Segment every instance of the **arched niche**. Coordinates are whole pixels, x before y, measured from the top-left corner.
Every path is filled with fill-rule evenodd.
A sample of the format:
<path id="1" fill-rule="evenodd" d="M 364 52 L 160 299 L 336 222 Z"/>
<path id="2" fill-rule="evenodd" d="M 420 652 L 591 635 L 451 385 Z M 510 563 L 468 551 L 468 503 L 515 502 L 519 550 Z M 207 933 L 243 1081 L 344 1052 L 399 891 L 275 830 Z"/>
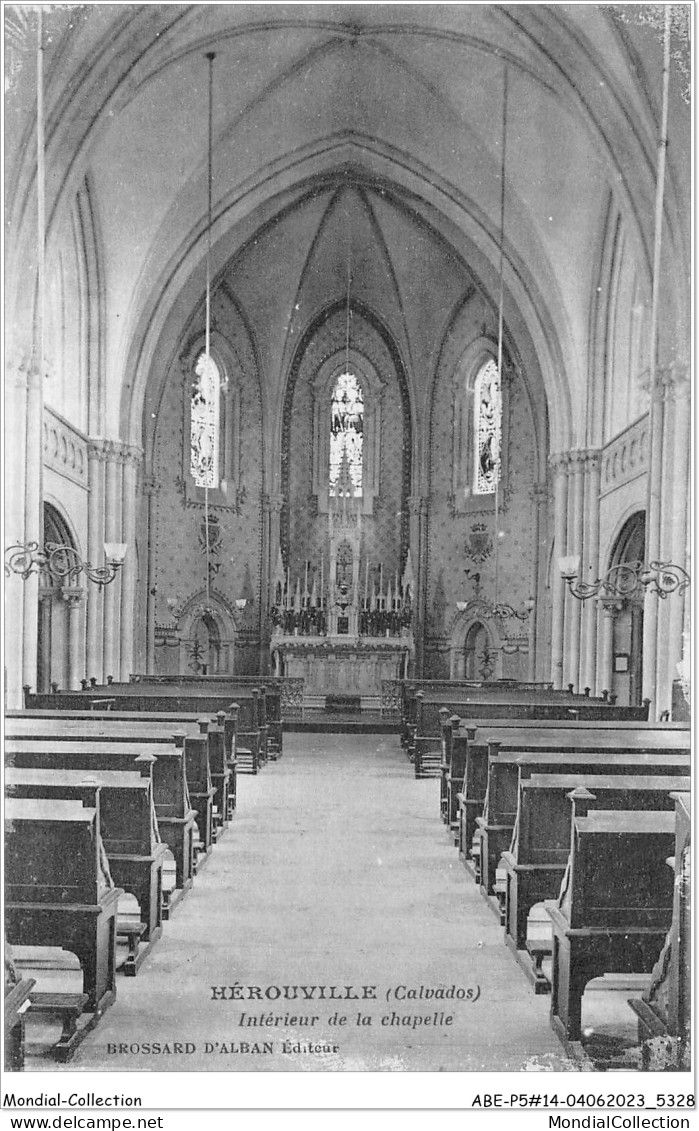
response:
<path id="1" fill-rule="evenodd" d="M 640 705 L 642 700 L 644 600 L 644 591 L 619 602 L 608 614 L 613 616 L 613 650 L 611 670 L 611 692 L 618 697 L 618 703 L 625 705 Z M 626 519 L 613 544 L 608 563 L 608 568 L 643 562 L 645 553 L 645 511 L 637 511 Z"/>
<path id="2" fill-rule="evenodd" d="M 233 611 L 221 594 L 213 593 L 208 594 L 201 592 L 190 599 L 178 617 L 179 674 L 209 675 L 234 671 L 235 659 L 235 643 L 238 631 Z"/>
<path id="3" fill-rule="evenodd" d="M 71 684 L 71 666 L 76 657 L 70 655 L 70 604 L 80 604 L 84 593 L 79 578 L 75 579 L 68 576 L 62 580 L 43 570 L 39 573 L 39 613 L 37 625 L 37 691 L 49 692 L 52 682 L 65 689 Z M 78 545 L 69 521 L 56 504 L 45 499 L 43 510 L 43 533 L 45 546 L 64 546 L 78 553 Z M 80 615 L 77 608 L 72 611 L 73 616 Z"/>
<path id="4" fill-rule="evenodd" d="M 452 623 L 449 639 L 450 679 L 462 679 L 491 680 L 500 678 L 502 665 L 501 654 L 502 641 L 495 621 L 488 619 L 481 619 L 476 611 L 468 608 L 458 611 Z"/>

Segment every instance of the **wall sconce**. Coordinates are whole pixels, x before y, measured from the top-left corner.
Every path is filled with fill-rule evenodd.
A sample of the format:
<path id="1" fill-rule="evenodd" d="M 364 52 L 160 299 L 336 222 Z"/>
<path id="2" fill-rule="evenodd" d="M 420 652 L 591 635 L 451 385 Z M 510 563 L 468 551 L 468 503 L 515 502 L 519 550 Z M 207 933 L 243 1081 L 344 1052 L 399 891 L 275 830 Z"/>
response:
<path id="1" fill-rule="evenodd" d="M 663 600 L 673 592 L 683 593 L 690 584 L 690 576 L 683 568 L 668 562 L 651 562 L 647 566 L 639 561 L 624 563 L 611 567 L 603 577 L 590 582 L 576 581 L 580 567 L 580 555 L 571 555 L 558 558 L 560 572 L 572 596 L 579 600 L 585 600 L 599 595 L 606 600 L 620 600 L 629 599 L 639 595 L 645 591 L 654 593 Z"/>
<path id="2" fill-rule="evenodd" d="M 29 542 L 24 544 L 14 544 L 5 550 L 4 572 L 8 577 L 13 573 L 18 574 L 25 582 L 34 572 L 47 575 L 54 581 L 62 584 L 67 578 L 72 584 L 82 572 L 101 589 L 114 580 L 123 564 L 128 544 L 104 543 L 106 564 L 102 566 L 94 566 L 88 561 L 84 561 L 73 547 L 56 543 L 46 543 L 42 550 L 37 542 Z"/>
<path id="3" fill-rule="evenodd" d="M 472 573 L 466 569 L 465 573 L 466 579 L 474 582 L 475 597 L 469 601 L 456 601 L 456 607 L 459 612 L 471 611 L 476 619 L 494 619 L 503 620 L 513 618 L 523 621 L 528 619 L 535 606 L 535 600 L 531 597 L 526 601 L 523 610 L 516 610 L 512 605 L 504 603 L 492 603 L 481 596 L 480 573 Z"/>

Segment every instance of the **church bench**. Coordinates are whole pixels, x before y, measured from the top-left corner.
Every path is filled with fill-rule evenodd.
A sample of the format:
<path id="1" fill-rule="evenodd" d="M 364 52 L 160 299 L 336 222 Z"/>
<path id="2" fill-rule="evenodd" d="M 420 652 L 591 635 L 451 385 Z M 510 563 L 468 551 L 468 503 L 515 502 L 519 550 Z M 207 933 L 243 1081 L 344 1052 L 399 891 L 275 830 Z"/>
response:
<path id="1" fill-rule="evenodd" d="M 654 967 L 672 919 L 674 877 L 665 860 L 673 851 L 675 836 L 675 814 L 667 812 L 597 810 L 573 819 L 571 852 L 558 899 L 545 904 L 553 929 L 551 1024 L 564 1045 L 581 1040 L 581 1001 L 587 982 L 606 973 L 649 973 Z"/>
<path id="2" fill-rule="evenodd" d="M 4 1071 L 22 1071 L 24 1066 L 25 1048 L 25 1017 L 29 1004 L 30 994 L 37 980 L 31 978 L 22 978 L 16 975 L 14 968 L 10 971 L 6 964 L 5 975 L 3 1016 L 4 1030 Z"/>
<path id="3" fill-rule="evenodd" d="M 505 940 L 529 975 L 533 974 L 530 964 L 524 960 L 528 915 L 535 904 L 557 896 L 569 856 L 571 831 L 571 794 L 576 798 L 575 815 L 585 816 L 588 808 L 619 809 L 674 810 L 673 791 L 688 789 L 690 779 L 685 776 L 653 775 L 638 776 L 602 774 L 584 775 L 563 773 L 537 774 L 520 781 L 518 807 L 510 848 L 501 855 L 500 862 L 505 872 Z M 535 980 L 536 987 L 542 986 L 540 980 Z"/>
<path id="4" fill-rule="evenodd" d="M 675 1071 L 691 1069 L 691 968 L 692 946 L 691 883 L 691 793 L 679 791 L 671 795 L 675 806 L 675 840 L 673 857 L 666 862 L 674 872 L 674 886 L 672 920 L 659 957 L 653 968 L 650 985 L 641 998 L 628 1002 L 638 1017 L 639 1042 L 642 1047 L 642 1068 L 648 1071 Z"/>
<path id="5" fill-rule="evenodd" d="M 160 839 L 153 800 L 151 775 L 140 772 L 46 768 L 33 769 L 9 767 L 5 771 L 5 793 L 8 797 L 73 800 L 96 807 L 95 792 L 99 789 L 99 820 L 100 834 L 114 883 L 137 900 L 143 922 L 142 928 L 143 946 L 128 965 L 127 973 L 135 974 L 155 942 L 162 935 L 163 860 L 167 847 Z"/>
<path id="6" fill-rule="evenodd" d="M 117 736 L 117 728 L 127 732 L 136 731 L 140 734 L 160 738 L 164 732 L 170 734 L 174 731 L 195 735 L 206 732 L 208 736 L 210 773 L 215 792 L 214 803 L 214 822 L 217 828 L 225 828 L 236 803 L 236 780 L 235 739 L 237 723 L 237 709 L 217 712 L 215 722 L 196 713 L 156 712 L 99 712 L 64 710 L 36 710 L 6 711 L 5 729 L 7 737 L 48 737 L 53 734 L 79 734 L 88 724 L 106 737 Z M 50 728 L 45 725 L 48 719 L 52 720 Z"/>
<path id="7" fill-rule="evenodd" d="M 408 727 L 416 723 L 416 694 L 419 690 L 428 694 L 444 694 L 458 697 L 466 691 L 471 692 L 475 689 L 485 693 L 503 691 L 511 692 L 515 690 L 530 691 L 545 691 L 552 690 L 552 684 L 548 682 L 539 683 L 530 681 L 501 680 L 497 681 L 471 680 L 412 680 L 382 681 L 390 686 L 390 699 L 392 703 L 395 698 L 397 684 L 400 723 L 401 743 L 407 750 L 408 744 Z"/>
<path id="8" fill-rule="evenodd" d="M 666 726 L 628 723 L 624 720 L 610 719 L 603 725 L 583 720 L 573 724 L 548 720 L 504 725 L 497 721 L 472 728 L 469 720 L 462 720 L 461 728 L 454 732 L 455 738 L 465 733 L 467 746 L 463 787 L 459 801 L 459 852 L 464 861 L 468 861 L 477 820 L 482 813 L 488 782 L 489 756 L 498 752 L 554 749 L 558 751 L 596 748 L 624 750 L 665 749 L 669 752 L 689 750 L 690 735 L 686 728 L 676 728 Z"/>
<path id="9" fill-rule="evenodd" d="M 451 828 L 457 814 L 456 794 L 462 786 L 465 769 L 466 744 L 455 739 L 454 731 L 459 728 L 461 720 L 458 715 L 450 715 L 447 709 L 443 708 L 440 712 L 440 721 L 442 736 L 441 748 L 442 756 L 440 768 L 440 817 Z"/>
<path id="10" fill-rule="evenodd" d="M 217 689 L 235 699 L 238 690 L 245 691 L 254 688 L 264 691 L 266 722 L 268 729 L 268 756 L 274 761 L 283 754 L 282 700 L 284 680 L 280 677 L 244 677 L 221 673 L 216 675 L 198 676 L 160 676 L 132 674 L 129 680 L 129 685 L 136 684 L 142 687 L 151 688 L 171 684 L 176 684 L 186 689 L 192 688 Z"/>
<path id="11" fill-rule="evenodd" d="M 87 995 L 78 993 L 31 992 L 28 1011 L 31 1016 L 57 1016 L 61 1022 L 62 1030 L 58 1041 L 51 1049 L 51 1057 L 62 1063 L 69 1061 L 89 1029 L 78 1030 L 77 1023 L 87 1004 Z"/>
<path id="12" fill-rule="evenodd" d="M 604 719 L 639 721 L 647 720 L 648 702 L 642 707 L 618 707 L 608 699 L 595 700 L 585 695 L 574 695 L 569 692 L 506 692 L 500 691 L 487 697 L 464 693 L 463 699 L 435 694 L 427 698 L 423 691 L 416 694 L 416 723 L 408 727 L 408 756 L 414 764 L 416 777 L 421 777 L 441 764 L 440 712 L 445 710 L 451 715 L 458 715 L 465 720 L 471 717 L 492 718 L 495 724 L 500 719 L 516 718 L 540 720 L 566 720 L 570 721 Z"/>
<path id="13" fill-rule="evenodd" d="M 495 727 L 510 732 L 515 729 L 530 731 L 535 728 L 535 733 L 561 732 L 561 728 L 583 732 L 590 730 L 636 731 L 688 731 L 687 724 L 659 724 L 616 719 L 580 720 L 572 724 L 569 720 L 537 719 L 522 719 L 518 718 L 490 720 L 479 718 L 465 720 L 456 715 L 443 718 L 443 755 L 440 806 L 443 819 L 454 830 L 461 857 L 468 858 L 476 819 L 481 814 L 487 779 L 487 743 L 477 743 L 477 731 Z M 465 815 L 463 833 L 461 829 L 460 808 L 468 805 L 473 812 Z"/>
<path id="14" fill-rule="evenodd" d="M 80 802 L 54 799 L 45 801 L 8 798 L 5 802 L 5 925 L 8 942 L 12 945 L 61 947 L 77 955 L 83 972 L 83 991 L 87 995 L 86 1010 L 99 1015 L 115 1000 L 116 936 L 117 904 L 122 891 L 114 885 L 101 844 L 98 809 L 84 807 Z"/>
<path id="15" fill-rule="evenodd" d="M 230 696 L 210 689 L 167 684 L 151 688 L 137 684 L 110 684 L 104 689 L 104 698 L 114 702 L 114 710 L 152 713 L 177 712 L 207 714 L 234 710 Z M 264 690 L 253 688 L 236 688 L 236 703 L 238 718 L 238 737 L 240 749 L 237 753 L 239 764 L 250 762 L 254 774 L 267 759 L 267 734 Z M 99 689 L 43 694 L 32 693 L 25 687 L 25 708 L 82 710 L 88 703 L 100 711 L 100 699 L 96 697 Z M 249 751 L 249 755 L 238 756 L 244 751 Z"/>
<path id="16" fill-rule="evenodd" d="M 625 775 L 684 775 L 689 772 L 690 762 L 689 755 L 655 751 L 650 747 L 643 751 L 621 752 L 614 746 L 606 746 L 596 737 L 590 746 L 579 745 L 569 749 L 518 751 L 490 755 L 487 794 L 482 817 L 477 818 L 477 836 L 480 841 L 480 862 L 478 882 L 484 895 L 492 894 L 495 874 L 501 854 L 509 849 L 517 814 L 520 783 L 536 773 L 596 774 L 603 773 Z"/>
<path id="17" fill-rule="evenodd" d="M 194 870 L 194 842 L 195 814 L 190 802 L 185 770 L 184 735 L 170 743 L 139 743 L 138 739 L 110 741 L 87 734 L 68 738 L 57 737 L 52 740 L 28 739 L 8 739 L 5 744 L 6 764 L 24 768 L 55 768 L 89 770 L 137 770 L 143 758 L 155 757 L 152 767 L 153 795 L 160 835 L 172 853 L 175 863 L 177 896 L 170 902 L 167 913 L 192 885 Z"/>
<path id="18" fill-rule="evenodd" d="M 56 737 L 86 741 L 97 739 L 140 743 L 146 749 L 149 745 L 170 741 L 174 736 L 164 726 L 148 722 L 114 721 L 108 717 L 95 724 L 88 720 L 63 719 L 59 717 L 47 724 L 46 720 L 13 719 L 7 722 L 8 738 L 15 738 L 20 731 L 26 737 L 36 741 L 49 739 L 47 732 L 52 729 Z M 211 781 L 210 760 L 209 719 L 198 718 L 195 724 L 189 724 L 177 734 L 178 742 L 182 737 L 184 745 L 185 771 L 190 795 L 195 811 L 200 851 L 206 854 L 210 852 L 214 837 L 214 809 L 215 791 Z M 223 792 L 227 792 L 227 780 L 231 772 L 224 764 L 221 768 L 224 783 Z M 216 746 L 211 737 L 214 753 L 219 752 L 220 743 Z M 227 803 L 223 797 L 221 803 Z"/>

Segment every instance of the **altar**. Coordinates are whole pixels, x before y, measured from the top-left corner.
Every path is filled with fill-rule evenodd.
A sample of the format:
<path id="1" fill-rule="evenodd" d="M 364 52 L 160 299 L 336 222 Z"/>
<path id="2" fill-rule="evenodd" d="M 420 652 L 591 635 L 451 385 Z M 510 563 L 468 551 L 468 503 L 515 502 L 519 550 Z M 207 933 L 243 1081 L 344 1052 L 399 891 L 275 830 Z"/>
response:
<path id="1" fill-rule="evenodd" d="M 385 637 L 309 636 L 275 634 L 271 642 L 272 674 L 304 679 L 304 695 L 303 704 L 305 708 L 324 708 L 328 698 L 347 697 L 358 697 L 363 710 L 380 710 L 382 681 L 407 678 L 414 652 L 412 632 L 399 636 Z"/>

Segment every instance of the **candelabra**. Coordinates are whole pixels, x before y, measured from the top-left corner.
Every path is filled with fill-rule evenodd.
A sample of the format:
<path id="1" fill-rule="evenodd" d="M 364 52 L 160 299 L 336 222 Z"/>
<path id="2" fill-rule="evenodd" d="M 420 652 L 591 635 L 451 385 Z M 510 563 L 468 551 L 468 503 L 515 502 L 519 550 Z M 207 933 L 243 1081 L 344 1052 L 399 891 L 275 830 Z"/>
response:
<path id="1" fill-rule="evenodd" d="M 533 598 L 526 600 L 523 610 L 516 610 L 511 604 L 490 602 L 481 596 L 480 573 L 476 572 L 472 573 L 468 569 L 464 571 L 467 580 L 473 581 L 475 597 L 469 601 L 457 601 L 457 609 L 461 612 L 468 610 L 478 619 L 494 619 L 503 620 L 513 618 L 523 621 L 527 620 L 535 606 L 535 602 Z"/>
<path id="2" fill-rule="evenodd" d="M 573 555 L 559 558 L 560 572 L 572 596 L 583 601 L 599 595 L 604 600 L 621 600 L 633 598 L 645 592 L 655 593 L 662 600 L 672 593 L 683 593 L 690 585 L 690 576 L 683 568 L 668 562 L 652 562 L 647 565 L 639 561 L 619 564 L 610 568 L 603 577 L 590 582 L 580 580 L 576 583 L 580 567 L 580 555 Z"/>
<path id="3" fill-rule="evenodd" d="M 63 583 L 67 578 L 70 585 L 83 571 L 89 580 L 98 585 L 100 590 L 114 580 L 123 563 L 127 548 L 127 544 L 103 543 L 107 562 L 101 566 L 94 566 L 88 561 L 84 561 L 73 547 L 53 542 L 46 543 L 42 550 L 37 542 L 29 542 L 22 544 L 13 544 L 5 550 L 4 572 L 7 577 L 17 573 L 25 581 L 34 573 L 48 575 L 54 582 Z"/>

